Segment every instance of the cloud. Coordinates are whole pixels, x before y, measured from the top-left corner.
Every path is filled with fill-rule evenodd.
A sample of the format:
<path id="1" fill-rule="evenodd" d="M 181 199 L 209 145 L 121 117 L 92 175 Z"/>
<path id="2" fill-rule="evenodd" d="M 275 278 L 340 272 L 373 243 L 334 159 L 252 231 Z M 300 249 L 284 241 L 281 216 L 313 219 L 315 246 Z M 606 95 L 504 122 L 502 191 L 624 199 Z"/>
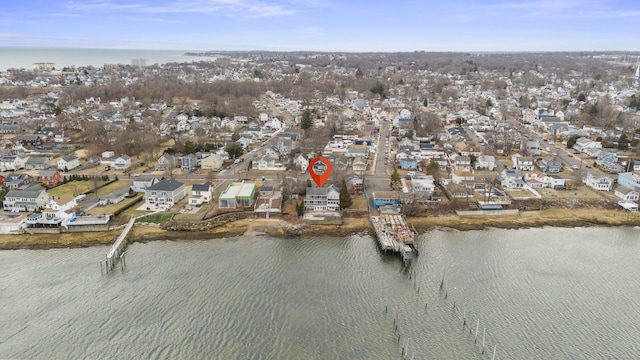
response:
<path id="1" fill-rule="evenodd" d="M 247 17 L 263 17 L 286 16 L 295 14 L 307 7 L 326 6 L 326 2 L 319 0 L 313 1 L 309 4 L 295 0 L 289 2 L 277 1 L 233 0 L 186 0 L 154 1 L 147 3 L 140 1 L 136 3 L 125 3 L 115 0 L 97 0 L 95 1 L 74 1 L 66 3 L 66 8 L 72 12 L 90 13 L 95 12 L 125 14 L 147 14 L 152 15 L 186 13 L 226 13 L 232 12 L 237 15 Z"/>

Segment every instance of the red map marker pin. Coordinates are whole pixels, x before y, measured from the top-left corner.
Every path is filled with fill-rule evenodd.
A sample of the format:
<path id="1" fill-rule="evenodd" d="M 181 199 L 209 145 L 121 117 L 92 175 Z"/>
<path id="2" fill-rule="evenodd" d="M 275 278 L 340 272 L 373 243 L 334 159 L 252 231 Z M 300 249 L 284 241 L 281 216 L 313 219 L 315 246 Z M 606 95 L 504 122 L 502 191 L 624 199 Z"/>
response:
<path id="1" fill-rule="evenodd" d="M 332 171 L 332 166 L 329 160 L 323 157 L 318 157 L 311 160 L 308 166 L 308 170 L 311 177 L 315 183 L 318 187 L 322 187 L 325 183 L 329 177 Z"/>

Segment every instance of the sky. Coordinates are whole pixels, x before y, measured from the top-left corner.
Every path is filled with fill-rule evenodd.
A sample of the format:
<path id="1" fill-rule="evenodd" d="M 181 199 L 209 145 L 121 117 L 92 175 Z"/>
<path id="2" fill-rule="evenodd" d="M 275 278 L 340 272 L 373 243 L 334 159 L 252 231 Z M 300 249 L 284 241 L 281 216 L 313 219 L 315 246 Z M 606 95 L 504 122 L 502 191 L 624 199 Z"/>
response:
<path id="1" fill-rule="evenodd" d="M 351 52 L 380 51 L 602 51 L 610 50 L 640 51 L 640 0 L 401 0 L 86 0 L 7 0 L 0 9 L 0 46 L 20 46 L 82 48 L 197 50 L 347 51 Z"/>

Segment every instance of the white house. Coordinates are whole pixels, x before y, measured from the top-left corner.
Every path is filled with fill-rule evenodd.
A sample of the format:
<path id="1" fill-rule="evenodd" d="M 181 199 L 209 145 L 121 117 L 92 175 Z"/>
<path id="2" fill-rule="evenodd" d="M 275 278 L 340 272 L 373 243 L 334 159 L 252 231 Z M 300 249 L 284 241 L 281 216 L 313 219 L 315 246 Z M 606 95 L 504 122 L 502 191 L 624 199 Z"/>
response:
<path id="1" fill-rule="evenodd" d="M 23 211 L 35 211 L 44 208 L 49 201 L 49 195 L 44 188 L 31 188 L 33 189 L 21 190 L 17 189 L 11 190 L 6 194 L 3 204 L 3 209 L 6 211 L 16 212 Z"/>
<path id="2" fill-rule="evenodd" d="M 117 170 L 125 170 L 131 167 L 131 158 L 127 155 L 121 155 L 113 161 L 113 167 Z"/>
<path id="3" fill-rule="evenodd" d="M 74 155 L 65 155 L 60 159 L 58 160 L 57 165 L 59 171 L 68 171 L 76 168 L 80 166 L 80 161 L 78 157 Z"/>
<path id="4" fill-rule="evenodd" d="M 611 191 L 614 180 L 606 176 L 595 177 L 589 172 L 583 180 L 584 184 L 596 190 L 601 191 Z"/>
<path id="5" fill-rule="evenodd" d="M 300 154 L 294 159 L 294 163 L 297 169 L 298 168 L 303 173 L 307 171 L 309 165 L 309 161 L 304 155 Z"/>
<path id="6" fill-rule="evenodd" d="M 132 191 L 137 192 L 143 192 L 149 187 L 159 182 L 159 179 L 158 179 L 154 177 L 152 178 L 136 178 L 133 182 L 130 188 Z"/>
<path id="7" fill-rule="evenodd" d="M 499 178 L 502 187 L 510 189 L 524 189 L 525 183 L 522 178 L 522 173 L 516 169 L 512 170 L 510 169 L 506 169 L 501 172 Z"/>
<path id="8" fill-rule="evenodd" d="M 329 186 L 320 188 L 316 187 L 308 187 L 306 190 L 306 195 L 304 201 L 304 207 L 306 210 L 319 211 L 339 211 L 340 191 L 332 185 Z"/>
<path id="9" fill-rule="evenodd" d="M 638 202 L 640 195 L 638 191 L 629 188 L 621 185 L 619 185 L 614 188 L 614 194 L 623 200 L 628 201 Z"/>
<path id="10" fill-rule="evenodd" d="M 474 165 L 475 169 L 485 169 L 491 171 L 493 171 L 496 166 L 496 161 L 494 156 L 488 155 L 482 155 L 478 157 L 477 157 L 476 161 Z"/>
<path id="11" fill-rule="evenodd" d="M 534 169 L 534 161 L 532 157 L 527 156 L 523 156 L 519 154 L 513 154 L 512 157 L 513 168 L 522 171 L 533 171 Z"/>
<path id="12" fill-rule="evenodd" d="M 161 209 L 168 210 L 173 206 L 181 199 L 185 196 L 185 184 L 173 179 L 169 179 L 167 180 L 162 180 L 153 185 L 149 186 L 145 191 L 145 205 L 147 209 Z"/>
<path id="13" fill-rule="evenodd" d="M 207 182 L 203 184 L 192 184 L 191 195 L 189 198 L 189 204 L 192 206 L 201 206 L 201 204 L 211 202 L 213 195 L 212 196 L 213 189 L 210 182 Z"/>

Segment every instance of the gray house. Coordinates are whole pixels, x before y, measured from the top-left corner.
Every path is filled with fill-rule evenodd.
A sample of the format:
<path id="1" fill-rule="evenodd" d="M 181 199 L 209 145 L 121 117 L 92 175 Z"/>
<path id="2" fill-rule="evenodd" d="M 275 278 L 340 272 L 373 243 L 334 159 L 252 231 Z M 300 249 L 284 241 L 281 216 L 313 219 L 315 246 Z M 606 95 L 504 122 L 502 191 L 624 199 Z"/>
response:
<path id="1" fill-rule="evenodd" d="M 25 169 L 30 170 L 46 170 L 51 168 L 51 162 L 49 158 L 47 157 L 29 157 L 25 163 Z"/>

